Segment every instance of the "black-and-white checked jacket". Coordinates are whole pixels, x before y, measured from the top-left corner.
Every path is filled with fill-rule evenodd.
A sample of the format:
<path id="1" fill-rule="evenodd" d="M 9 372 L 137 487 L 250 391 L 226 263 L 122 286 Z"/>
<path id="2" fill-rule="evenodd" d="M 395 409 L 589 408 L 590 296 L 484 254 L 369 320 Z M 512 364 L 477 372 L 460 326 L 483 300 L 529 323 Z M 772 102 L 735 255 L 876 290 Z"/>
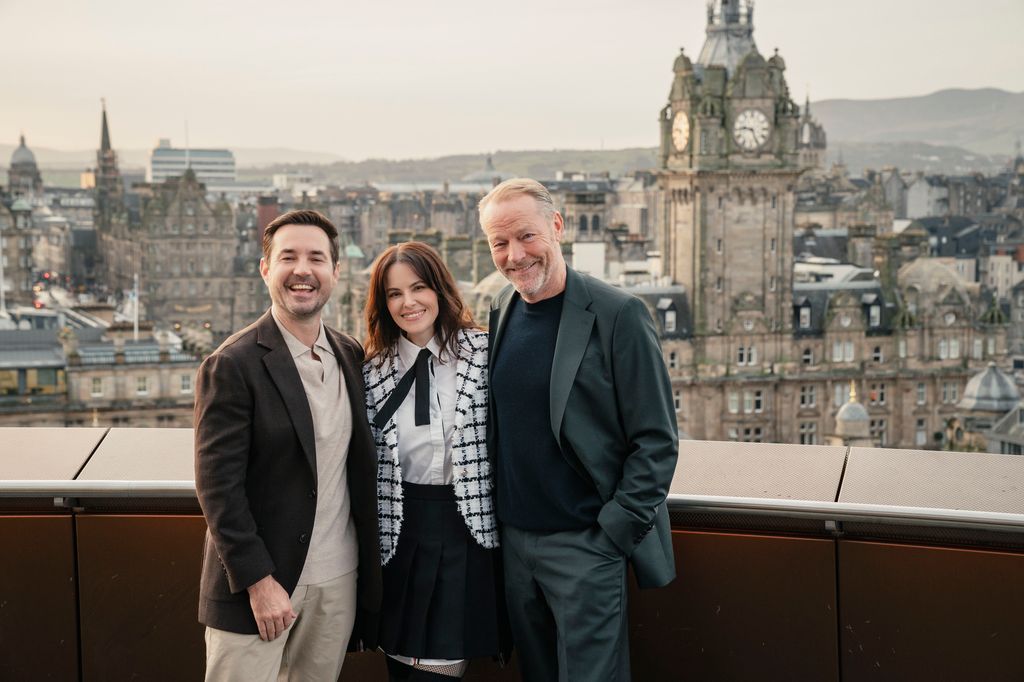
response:
<path id="1" fill-rule="evenodd" d="M 494 505 L 494 480 L 486 443 L 486 425 L 488 413 L 487 376 L 488 369 L 487 333 L 476 330 L 462 330 L 457 333 L 456 386 L 455 423 L 452 444 L 452 466 L 454 490 L 458 508 L 472 537 L 483 547 L 493 548 L 499 545 Z M 386 564 L 395 554 L 403 517 L 402 494 L 402 473 L 398 455 L 398 435 L 394 415 L 380 430 L 373 425 L 373 418 L 394 390 L 401 377 L 393 359 L 379 366 L 376 359 L 364 364 L 363 370 L 366 388 L 367 412 L 376 446 L 378 465 L 378 509 L 382 563 Z"/>

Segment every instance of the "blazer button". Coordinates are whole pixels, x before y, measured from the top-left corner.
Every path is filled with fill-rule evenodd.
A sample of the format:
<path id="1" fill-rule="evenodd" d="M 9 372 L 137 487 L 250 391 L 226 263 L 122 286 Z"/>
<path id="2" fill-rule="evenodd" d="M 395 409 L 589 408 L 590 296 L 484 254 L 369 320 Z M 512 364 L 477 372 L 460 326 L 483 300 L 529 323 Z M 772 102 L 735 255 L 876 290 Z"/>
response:
<path id="1" fill-rule="evenodd" d="M 300 544 L 307 544 L 309 539 L 308 534 L 304 533 L 299 536 L 298 540 Z"/>

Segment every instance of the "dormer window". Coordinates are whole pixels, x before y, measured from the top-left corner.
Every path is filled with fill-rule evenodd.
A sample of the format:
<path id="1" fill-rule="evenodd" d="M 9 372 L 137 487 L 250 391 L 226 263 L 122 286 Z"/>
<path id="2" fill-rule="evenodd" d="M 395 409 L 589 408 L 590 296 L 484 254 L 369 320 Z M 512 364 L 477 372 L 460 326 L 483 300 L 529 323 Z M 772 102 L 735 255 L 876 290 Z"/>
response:
<path id="1" fill-rule="evenodd" d="M 658 300 L 656 307 L 659 313 L 662 317 L 663 326 L 665 333 L 675 332 L 677 329 L 677 315 L 674 303 L 671 298 L 664 297 Z"/>
<path id="2" fill-rule="evenodd" d="M 811 307 L 808 305 L 804 305 L 799 308 L 799 329 L 809 329 L 811 326 Z"/>
<path id="3" fill-rule="evenodd" d="M 881 325 L 881 308 L 879 304 L 874 304 L 869 307 L 869 327 L 877 327 Z"/>

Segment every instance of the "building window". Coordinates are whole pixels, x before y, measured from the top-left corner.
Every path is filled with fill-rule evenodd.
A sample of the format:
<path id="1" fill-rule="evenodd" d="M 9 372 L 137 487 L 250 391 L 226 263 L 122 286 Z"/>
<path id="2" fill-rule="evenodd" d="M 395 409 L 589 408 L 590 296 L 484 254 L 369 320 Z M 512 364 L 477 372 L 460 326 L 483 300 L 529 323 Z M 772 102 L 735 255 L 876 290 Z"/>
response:
<path id="1" fill-rule="evenodd" d="M 949 343 L 949 357 L 952 359 L 956 359 L 960 357 L 960 344 L 959 339 L 951 339 Z"/>
<path id="2" fill-rule="evenodd" d="M 770 242 L 770 252 L 774 253 L 776 250 L 776 239 L 771 237 Z"/>
<path id="3" fill-rule="evenodd" d="M 841 362 L 843 358 L 843 343 L 840 341 L 833 341 L 832 362 Z"/>
<path id="4" fill-rule="evenodd" d="M 813 351 L 811 348 L 805 348 L 802 353 L 802 364 L 805 365 L 810 366 L 814 364 Z"/>
<path id="5" fill-rule="evenodd" d="M 724 282 L 722 277 L 717 277 L 716 280 L 715 289 L 717 292 L 721 292 L 723 290 Z"/>
<path id="6" fill-rule="evenodd" d="M 886 386 L 884 383 L 870 384 L 869 401 L 869 405 L 886 405 Z"/>
<path id="7" fill-rule="evenodd" d="M 582 233 L 586 233 L 588 230 L 588 220 L 586 215 L 581 215 L 579 218 L 579 231 Z"/>
<path id="8" fill-rule="evenodd" d="M 915 445 L 919 447 L 925 446 L 927 443 L 927 436 L 926 421 L 923 419 L 916 419 L 915 438 Z"/>
<path id="9" fill-rule="evenodd" d="M 136 395 L 148 395 L 149 391 L 149 386 L 148 377 L 144 376 L 136 377 Z"/>
<path id="10" fill-rule="evenodd" d="M 672 310 L 666 310 L 664 318 L 665 332 L 676 332 L 676 311 Z"/>
<path id="11" fill-rule="evenodd" d="M 872 353 L 872 361 L 878 363 L 882 363 L 884 358 L 882 350 L 880 346 L 874 346 Z"/>
<path id="12" fill-rule="evenodd" d="M 799 403 L 801 408 L 812 408 L 816 406 L 816 395 L 815 386 L 810 385 L 800 387 L 800 394 Z"/>
<path id="13" fill-rule="evenodd" d="M 747 351 L 748 359 L 748 365 L 752 366 L 757 363 L 757 353 L 756 346 L 750 346 Z"/>
<path id="14" fill-rule="evenodd" d="M 952 404 L 958 402 L 959 397 L 958 384 L 954 382 L 943 382 L 942 387 L 942 402 L 945 404 Z"/>
<path id="15" fill-rule="evenodd" d="M 674 410 L 678 413 L 681 411 L 682 401 L 681 393 L 679 390 L 675 390 L 673 393 Z"/>
<path id="16" fill-rule="evenodd" d="M 591 223 L 591 227 L 592 231 L 596 232 L 599 230 L 601 222 L 599 215 L 593 215 Z"/>
<path id="17" fill-rule="evenodd" d="M 918 382 L 916 388 L 916 405 L 925 405 L 927 401 L 927 391 L 926 384 L 922 382 Z"/>
<path id="18" fill-rule="evenodd" d="M 855 356 L 854 353 L 854 343 L 851 341 L 845 341 L 844 344 L 844 361 L 849 362 L 853 361 Z"/>
<path id="19" fill-rule="evenodd" d="M 723 248 L 723 243 L 721 239 L 717 239 L 716 242 L 716 252 L 721 255 Z"/>
<path id="20" fill-rule="evenodd" d="M 737 364 L 742 366 L 747 364 L 747 348 L 740 345 L 737 349 Z"/>
<path id="21" fill-rule="evenodd" d="M 906 340 L 901 338 L 898 342 L 898 352 L 899 358 L 903 359 L 907 357 L 907 344 Z"/>
<path id="22" fill-rule="evenodd" d="M 724 198 L 720 196 L 718 199 L 718 209 L 722 209 L 724 205 Z"/>
<path id="23" fill-rule="evenodd" d="M 799 440 L 800 444 L 812 445 L 817 444 L 817 424 L 814 422 L 801 422 L 799 426 Z"/>
<path id="24" fill-rule="evenodd" d="M 886 421 L 885 419 L 879 419 L 875 420 L 871 420 L 869 424 L 871 437 L 873 440 L 881 446 L 885 446 L 887 444 Z"/>
<path id="25" fill-rule="evenodd" d="M 762 442 L 763 438 L 763 432 L 761 427 L 751 427 L 743 429 L 743 442 Z"/>
<path id="26" fill-rule="evenodd" d="M 771 199 L 771 206 L 774 210 L 777 206 L 777 195 L 773 195 Z"/>
<path id="27" fill-rule="evenodd" d="M 733 414 L 737 414 L 739 411 L 739 393 L 734 391 L 728 393 L 728 409 L 729 413 Z"/>
<path id="28" fill-rule="evenodd" d="M 103 383 L 102 378 L 98 377 L 92 377 L 91 380 L 91 388 L 90 395 L 93 397 L 99 397 L 103 396 Z"/>
<path id="29" fill-rule="evenodd" d="M 811 307 L 806 305 L 799 308 L 799 327 L 802 329 L 809 329 L 811 325 Z"/>
<path id="30" fill-rule="evenodd" d="M 987 355 L 994 355 L 996 351 L 996 345 L 994 336 L 987 338 Z"/>
<path id="31" fill-rule="evenodd" d="M 841 406 L 847 402 L 849 395 L 848 386 L 842 383 L 834 384 L 834 405 Z"/>
<path id="32" fill-rule="evenodd" d="M 880 315 L 881 310 L 880 305 L 875 304 L 869 307 L 869 327 L 876 327 L 880 326 L 881 322 Z"/>
<path id="33" fill-rule="evenodd" d="M 187 374 L 180 376 L 180 392 L 183 394 L 189 394 L 193 392 L 192 381 L 192 376 Z"/>
<path id="34" fill-rule="evenodd" d="M 983 341 L 980 339 L 973 339 L 973 358 L 979 360 L 983 358 Z"/>
<path id="35" fill-rule="evenodd" d="M 736 427 L 729 427 L 727 430 L 727 437 L 729 441 L 739 441 L 738 430 Z"/>
<path id="36" fill-rule="evenodd" d="M 669 355 L 668 364 L 669 369 L 677 369 L 678 362 L 677 359 L 677 353 L 674 351 L 670 351 Z"/>
<path id="37" fill-rule="evenodd" d="M 759 413 L 763 412 L 764 401 L 763 396 L 763 391 L 759 390 L 754 391 L 744 391 L 743 395 L 744 405 L 743 405 L 745 413 Z"/>
<path id="38" fill-rule="evenodd" d="M 940 359 L 948 359 L 949 355 L 949 350 L 948 343 L 946 339 L 940 339 L 938 343 L 938 354 Z"/>

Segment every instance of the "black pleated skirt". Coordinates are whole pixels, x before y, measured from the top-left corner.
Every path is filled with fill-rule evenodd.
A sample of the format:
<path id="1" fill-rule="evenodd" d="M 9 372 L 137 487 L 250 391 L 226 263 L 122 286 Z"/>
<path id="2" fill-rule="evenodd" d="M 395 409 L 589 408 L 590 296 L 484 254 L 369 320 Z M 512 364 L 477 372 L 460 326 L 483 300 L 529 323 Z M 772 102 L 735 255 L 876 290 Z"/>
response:
<path id="1" fill-rule="evenodd" d="M 496 574 L 500 560 L 495 550 L 484 549 L 472 538 L 457 507 L 453 486 L 403 483 L 403 521 L 395 555 L 383 568 L 383 594 L 380 646 L 387 653 L 419 658 L 448 659 L 465 659 L 498 654 L 501 645 L 499 621 L 503 600 Z"/>

